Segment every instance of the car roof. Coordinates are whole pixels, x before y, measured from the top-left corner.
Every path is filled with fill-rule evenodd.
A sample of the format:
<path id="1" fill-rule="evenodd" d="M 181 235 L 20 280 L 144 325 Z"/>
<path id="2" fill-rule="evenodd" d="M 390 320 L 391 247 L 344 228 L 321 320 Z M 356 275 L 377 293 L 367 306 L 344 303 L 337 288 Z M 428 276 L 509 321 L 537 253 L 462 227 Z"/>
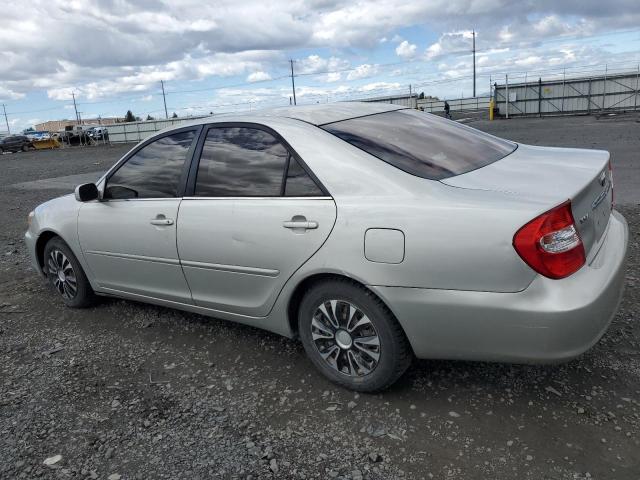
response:
<path id="1" fill-rule="evenodd" d="M 284 107 L 280 107 L 255 111 L 253 114 L 262 116 L 291 118 L 303 121 L 318 126 L 349 119 L 370 115 L 408 108 L 406 106 L 383 103 L 367 102 L 340 102 L 329 104 L 318 104 Z"/>
<path id="2" fill-rule="evenodd" d="M 340 103 L 306 105 L 270 108 L 241 113 L 231 112 L 184 122 L 177 125 L 171 125 L 155 133 L 153 138 L 178 129 L 194 126 L 228 122 L 237 122 L 260 123 L 260 120 L 277 119 L 295 119 L 316 126 L 320 126 L 344 120 L 409 108 L 401 105 L 372 102 L 338 102 Z"/>

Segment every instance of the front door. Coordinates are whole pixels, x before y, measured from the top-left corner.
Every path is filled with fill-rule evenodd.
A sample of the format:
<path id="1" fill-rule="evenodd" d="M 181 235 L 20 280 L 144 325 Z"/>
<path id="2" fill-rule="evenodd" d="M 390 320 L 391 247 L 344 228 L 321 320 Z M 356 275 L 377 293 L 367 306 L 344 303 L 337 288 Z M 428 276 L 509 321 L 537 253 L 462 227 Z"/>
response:
<path id="1" fill-rule="evenodd" d="M 196 137 L 196 130 L 185 130 L 155 139 L 138 150 L 107 178 L 102 200 L 83 204 L 79 212 L 78 225 L 79 238 L 84 256 L 100 288 L 108 291 L 123 292 L 191 304 L 191 295 L 180 265 L 176 244 L 176 229 L 182 194 L 181 189 L 189 167 L 185 162 L 190 159 L 191 147 Z"/>
<path id="2" fill-rule="evenodd" d="M 254 127 L 213 127 L 207 133 L 198 167 L 193 195 L 184 199 L 180 207 L 177 244 L 182 266 L 196 304 L 217 310 L 253 316 L 267 316 L 286 280 L 320 248 L 333 228 L 336 216 L 335 202 L 316 183 L 300 161 L 270 132 Z"/>

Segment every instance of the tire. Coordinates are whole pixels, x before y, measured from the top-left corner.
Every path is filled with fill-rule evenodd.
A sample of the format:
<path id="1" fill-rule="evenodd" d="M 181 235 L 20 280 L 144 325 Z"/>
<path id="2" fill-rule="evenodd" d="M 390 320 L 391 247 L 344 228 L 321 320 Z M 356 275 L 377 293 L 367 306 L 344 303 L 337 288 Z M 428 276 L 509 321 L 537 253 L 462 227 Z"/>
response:
<path id="1" fill-rule="evenodd" d="M 386 389 L 399 379 L 412 362 L 413 354 L 405 333 L 391 312 L 382 301 L 365 288 L 352 281 L 336 279 L 316 284 L 305 293 L 298 312 L 298 331 L 306 353 L 317 368 L 331 381 L 349 389 L 364 392 L 374 392 Z"/>
<path id="2" fill-rule="evenodd" d="M 85 308 L 94 304 L 96 297 L 94 292 L 81 266 L 76 257 L 66 243 L 59 237 L 54 237 L 47 242 L 44 251 L 44 271 L 49 282 L 60 296 L 65 304 L 72 308 Z M 75 278 L 75 283 L 71 280 Z M 62 270 L 62 274 L 58 273 Z"/>
<path id="3" fill-rule="evenodd" d="M 29 148 L 28 145 L 27 146 L 26 144 L 21 147 L 22 152 L 27 152 Z"/>

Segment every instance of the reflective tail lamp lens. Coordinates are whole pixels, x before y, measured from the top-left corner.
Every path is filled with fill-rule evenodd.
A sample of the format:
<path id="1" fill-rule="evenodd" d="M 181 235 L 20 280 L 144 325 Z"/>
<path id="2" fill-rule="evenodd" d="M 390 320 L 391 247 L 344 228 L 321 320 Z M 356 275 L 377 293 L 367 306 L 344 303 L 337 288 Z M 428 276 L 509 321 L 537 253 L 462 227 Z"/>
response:
<path id="1" fill-rule="evenodd" d="M 540 274 L 552 279 L 559 279 L 564 278 L 574 273 L 584 265 L 586 260 L 584 247 L 575 223 L 571 209 L 571 202 L 567 201 L 535 218 L 517 231 L 513 239 L 513 246 L 521 258 L 534 270 Z"/>

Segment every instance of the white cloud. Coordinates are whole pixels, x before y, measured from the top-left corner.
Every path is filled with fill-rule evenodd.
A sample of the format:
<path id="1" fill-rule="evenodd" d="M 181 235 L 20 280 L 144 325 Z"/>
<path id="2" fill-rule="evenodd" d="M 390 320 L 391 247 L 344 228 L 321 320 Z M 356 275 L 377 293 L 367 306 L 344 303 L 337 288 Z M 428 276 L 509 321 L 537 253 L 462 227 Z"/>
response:
<path id="1" fill-rule="evenodd" d="M 349 62 L 343 59 L 334 56 L 327 58 L 314 54 L 300 60 L 297 60 L 295 64 L 295 72 L 299 74 L 310 74 L 332 72 L 345 69 L 349 67 Z"/>
<path id="2" fill-rule="evenodd" d="M 385 91 L 392 90 L 397 90 L 401 88 L 401 84 L 395 82 L 389 83 L 391 82 L 374 82 L 362 86 L 358 88 L 358 91 L 365 92 L 369 93 L 373 91 L 382 91 L 381 94 Z"/>
<path id="3" fill-rule="evenodd" d="M 272 78 L 267 72 L 261 71 L 256 71 L 248 75 L 247 80 L 249 82 L 257 82 L 270 80 Z"/>
<path id="4" fill-rule="evenodd" d="M 429 46 L 426 51 L 426 58 L 431 60 L 446 55 L 462 53 L 470 53 L 472 50 L 472 31 L 468 31 L 455 31 L 442 34 L 437 42 Z"/>
<path id="5" fill-rule="evenodd" d="M 312 2 L 275 0 L 270 2 L 221 0 L 213 3 L 194 0 L 157 1 L 109 0 L 30 0 L 28 16 L 22 0 L 4 0 L 2 7 L 2 27 L 0 31 L 0 100 L 20 101 L 31 91 L 46 91 L 50 99 L 69 100 L 72 88 L 83 101 L 107 98 L 116 95 L 148 95 L 158 90 L 160 79 L 168 82 L 167 89 L 178 88 L 183 82 L 235 76 L 250 80 L 260 73 L 271 72 L 274 76 L 286 73 L 287 59 L 299 52 L 323 52 L 298 60 L 295 67 L 298 74 L 322 75 L 321 80 L 331 84 L 381 75 L 383 71 L 374 66 L 380 61 L 375 49 L 392 40 L 400 58 L 422 57 L 414 45 L 400 37 L 404 28 L 417 26 L 442 36 L 423 53 L 426 59 L 449 63 L 453 57 L 471 54 L 470 31 L 459 31 L 460 26 L 474 26 L 480 34 L 477 38 L 478 50 L 484 55 L 492 49 L 504 51 L 500 55 L 523 67 L 542 67 L 578 62 L 604 62 L 609 60 L 611 48 L 606 45 L 591 48 L 588 58 L 569 40 L 623 28 L 636 29 L 640 19 L 640 10 L 633 0 L 584 0 L 580 2 L 551 0 L 436 0 L 425 2 L 407 2 L 403 0 L 317 0 Z M 513 68 L 495 56 L 479 56 L 484 69 L 499 64 Z M 552 38 L 568 42 L 563 51 L 547 43 Z M 352 64 L 364 63 L 347 73 Z"/>
<path id="6" fill-rule="evenodd" d="M 404 40 L 396 47 L 395 51 L 397 55 L 405 59 L 410 59 L 414 57 L 416 52 L 417 46 L 408 42 L 408 41 Z"/>
<path id="7" fill-rule="evenodd" d="M 25 97 L 24 93 L 17 92 L 5 87 L 3 87 L 0 83 L 0 99 L 4 100 L 6 99 L 13 100 L 17 100 Z"/>
<path id="8" fill-rule="evenodd" d="M 347 80 L 355 80 L 369 77 L 373 76 L 377 74 L 379 70 L 379 65 L 363 64 L 357 67 L 349 72 L 347 76 Z"/>

